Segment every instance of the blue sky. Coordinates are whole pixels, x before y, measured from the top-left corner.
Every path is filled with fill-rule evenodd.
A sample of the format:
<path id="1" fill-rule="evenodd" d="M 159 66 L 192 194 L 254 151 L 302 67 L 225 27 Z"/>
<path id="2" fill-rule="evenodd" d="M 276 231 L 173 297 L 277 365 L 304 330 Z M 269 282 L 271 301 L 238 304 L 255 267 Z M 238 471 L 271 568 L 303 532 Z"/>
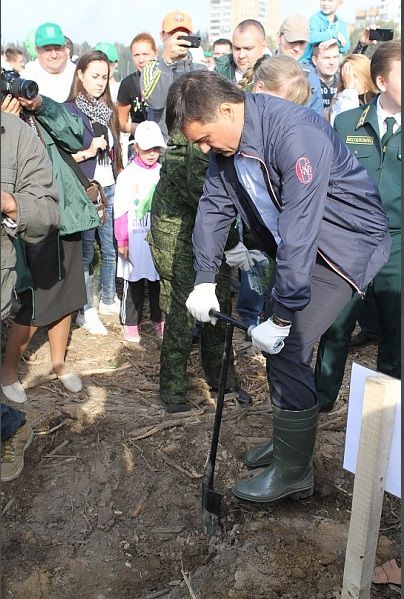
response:
<path id="1" fill-rule="evenodd" d="M 171 10 L 182 9 L 189 13 L 193 19 L 194 29 L 206 30 L 208 23 L 208 0 L 151 0 L 111 0 L 107 1 L 93 0 L 58 0 L 51 3 L 47 0 L 1 0 L 2 45 L 16 41 L 23 41 L 30 30 L 47 21 L 58 23 L 65 34 L 75 42 L 88 41 L 91 45 L 101 41 L 120 42 L 127 45 L 136 33 L 146 30 L 157 38 L 163 16 Z M 345 0 L 339 15 L 347 21 L 352 21 L 356 8 L 363 8 L 370 5 L 369 0 Z M 303 13 L 301 0 L 283 0 L 281 18 L 290 14 Z M 304 13 L 309 16 L 318 10 L 319 0 L 304 0 Z"/>

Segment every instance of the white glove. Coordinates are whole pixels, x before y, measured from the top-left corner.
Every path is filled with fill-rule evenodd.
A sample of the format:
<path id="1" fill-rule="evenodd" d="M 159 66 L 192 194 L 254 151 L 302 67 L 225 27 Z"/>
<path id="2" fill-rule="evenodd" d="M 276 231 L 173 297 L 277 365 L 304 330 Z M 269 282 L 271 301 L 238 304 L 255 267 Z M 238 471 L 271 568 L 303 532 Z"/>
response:
<path id="1" fill-rule="evenodd" d="M 271 354 L 276 354 L 280 352 L 284 346 L 284 339 L 289 335 L 290 329 L 290 325 L 284 326 L 279 326 L 269 319 L 252 329 L 251 334 L 252 344 L 262 351 Z"/>
<path id="2" fill-rule="evenodd" d="M 259 262 L 261 262 L 268 259 L 262 251 L 255 249 L 253 250 L 249 250 L 249 258 L 254 261 Z"/>
<path id="3" fill-rule="evenodd" d="M 229 250 L 225 251 L 226 263 L 231 267 L 237 267 L 244 271 L 247 271 L 251 269 L 253 265 L 253 263 L 249 256 L 249 252 L 245 245 L 240 241 L 235 247 Z"/>
<path id="4" fill-rule="evenodd" d="M 190 294 L 186 302 L 186 306 L 191 315 L 197 320 L 203 322 L 212 322 L 212 324 L 216 324 L 216 319 L 212 319 L 209 315 L 209 311 L 212 309 L 220 311 L 219 303 L 215 293 L 216 283 L 202 283 L 195 286 L 193 291 Z"/>

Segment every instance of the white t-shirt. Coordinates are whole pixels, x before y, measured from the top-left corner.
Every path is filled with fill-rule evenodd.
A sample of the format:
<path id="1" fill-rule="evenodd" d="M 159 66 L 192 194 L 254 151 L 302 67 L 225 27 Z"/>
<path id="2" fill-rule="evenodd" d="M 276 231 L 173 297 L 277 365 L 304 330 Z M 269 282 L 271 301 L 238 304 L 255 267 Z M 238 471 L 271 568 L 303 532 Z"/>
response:
<path id="1" fill-rule="evenodd" d="M 141 167 L 133 161 L 117 176 L 114 199 L 114 218 L 118 218 L 124 214 L 128 213 L 129 260 L 124 259 L 118 254 L 117 276 L 129 281 L 137 281 L 143 278 L 153 281 L 159 280 L 159 276 L 153 261 L 149 245 L 146 239 L 151 224 L 150 211 L 146 212 L 143 217 L 139 219 L 137 213 L 137 206 L 142 203 L 142 199 L 150 196 L 159 180 L 161 164 L 157 163 L 151 168 Z"/>
<path id="2" fill-rule="evenodd" d="M 97 161 L 94 176 L 93 178 L 100 183 L 101 186 L 104 187 L 114 185 L 115 181 L 112 166 L 111 160 L 108 161 L 108 164 L 99 164 L 97 159 Z M 109 148 L 113 148 L 114 141 L 111 130 L 108 127 L 108 138 Z"/>
<path id="3" fill-rule="evenodd" d="M 44 70 L 37 59 L 36 59 L 26 64 L 24 71 L 21 75 L 24 79 L 30 79 L 35 81 L 38 85 L 40 94 L 49 97 L 58 102 L 65 102 L 69 94 L 75 70 L 75 66 L 71 61 L 67 61 L 65 69 L 61 73 L 55 74 L 51 74 Z"/>

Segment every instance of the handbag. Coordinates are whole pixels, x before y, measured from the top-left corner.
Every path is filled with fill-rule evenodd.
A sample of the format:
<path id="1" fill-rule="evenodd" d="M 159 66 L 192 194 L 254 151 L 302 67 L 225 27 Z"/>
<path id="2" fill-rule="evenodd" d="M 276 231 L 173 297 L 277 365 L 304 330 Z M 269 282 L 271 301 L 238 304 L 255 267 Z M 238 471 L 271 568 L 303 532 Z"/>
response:
<path id="1" fill-rule="evenodd" d="M 88 197 L 93 203 L 96 207 L 97 213 L 100 219 L 100 224 L 103 225 L 106 221 L 106 215 L 107 199 L 105 195 L 102 187 L 99 182 L 94 179 L 88 182 L 91 184 L 85 189 Z"/>
<path id="2" fill-rule="evenodd" d="M 74 172 L 77 177 L 84 188 L 89 199 L 95 206 L 100 221 L 100 225 L 103 225 L 106 221 L 107 217 L 106 213 L 107 203 L 107 199 L 100 183 L 94 179 L 90 181 L 80 168 L 70 153 L 69 153 L 59 146 L 57 144 L 57 148 L 61 156 Z"/>

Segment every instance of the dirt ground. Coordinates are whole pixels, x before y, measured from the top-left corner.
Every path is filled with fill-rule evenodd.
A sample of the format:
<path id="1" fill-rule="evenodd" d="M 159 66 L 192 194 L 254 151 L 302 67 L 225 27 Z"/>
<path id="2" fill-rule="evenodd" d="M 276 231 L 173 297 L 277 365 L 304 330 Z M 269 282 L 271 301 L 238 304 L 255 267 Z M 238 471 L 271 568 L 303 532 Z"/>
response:
<path id="1" fill-rule="evenodd" d="M 340 595 L 352 497 L 353 476 L 342 468 L 350 363 L 344 385 L 333 413 L 320 416 L 315 465 L 315 491 L 313 497 L 297 502 L 287 500 L 272 507 L 236 501 L 231 492 L 234 481 L 250 474 L 241 461 L 247 446 L 266 440 L 271 431 L 271 418 L 263 358 L 246 343 L 241 332 L 234 333 L 237 368 L 245 387 L 255 399 L 251 408 L 241 408 L 232 396 L 226 396 L 215 481 L 216 490 L 224 493 L 220 534 L 210 538 L 202 532 L 201 483 L 213 426 L 214 402 L 203 379 L 197 347 L 190 358 L 190 400 L 196 405 L 192 413 L 166 415 L 158 398 L 159 344 L 150 322 L 145 323 L 141 346 L 124 344 L 119 323 L 113 319 L 104 319 L 109 331 L 108 337 L 95 337 L 73 326 L 67 361 L 82 378 L 85 386 L 80 394 L 70 394 L 49 373 L 49 353 L 45 331 L 39 332 L 21 366 L 21 378 L 28 390 L 27 415 L 36 433 L 20 477 L 2 486 L 3 599 L 290 599 L 337 599 Z M 385 493 L 376 563 L 399 556 L 400 501 Z M 373 346 L 352 353 L 349 358 L 374 368 L 376 351 Z M 399 588 L 391 585 L 372 586 L 371 597 L 399 597 Z"/>

